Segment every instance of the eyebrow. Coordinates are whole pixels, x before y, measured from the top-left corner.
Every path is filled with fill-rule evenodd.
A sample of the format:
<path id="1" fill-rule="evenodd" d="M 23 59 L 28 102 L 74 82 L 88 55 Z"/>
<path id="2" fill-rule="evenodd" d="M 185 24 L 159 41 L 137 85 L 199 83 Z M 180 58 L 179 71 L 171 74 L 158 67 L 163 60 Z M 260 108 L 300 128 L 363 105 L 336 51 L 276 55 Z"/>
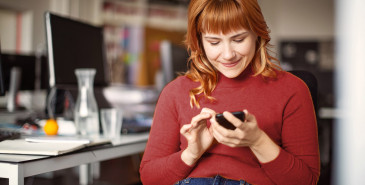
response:
<path id="1" fill-rule="evenodd" d="M 232 36 L 231 38 L 235 38 L 241 36 L 248 35 L 249 32 L 245 31 L 240 33 L 239 33 Z M 209 36 L 205 36 L 204 38 L 209 39 L 220 39 L 217 37 L 211 36 L 207 35 Z"/>

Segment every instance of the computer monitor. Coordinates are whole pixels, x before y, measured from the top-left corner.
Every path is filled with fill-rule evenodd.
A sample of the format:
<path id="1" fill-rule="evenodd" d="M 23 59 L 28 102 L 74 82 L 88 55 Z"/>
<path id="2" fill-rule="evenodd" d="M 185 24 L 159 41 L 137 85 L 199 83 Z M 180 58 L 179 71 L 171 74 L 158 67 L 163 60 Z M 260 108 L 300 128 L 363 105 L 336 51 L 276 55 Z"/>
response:
<path id="1" fill-rule="evenodd" d="M 5 91 L 8 91 L 10 87 L 11 77 L 11 72 L 13 68 L 17 68 L 18 69 L 20 74 L 19 85 L 19 90 L 34 90 L 35 88 L 35 80 L 36 76 L 35 69 L 35 65 L 36 59 L 34 55 L 26 55 L 16 54 L 2 53 L 2 63 L 3 75 L 4 85 Z"/>
<path id="2" fill-rule="evenodd" d="M 3 75 L 2 60 L 1 49 L 1 45 L 0 48 L 0 96 L 4 96 L 5 95 L 4 82 Z"/>
<path id="3" fill-rule="evenodd" d="M 94 68 L 97 70 L 94 81 L 94 86 L 103 86 L 107 85 L 107 79 L 104 65 L 106 60 L 103 36 L 103 28 L 95 26 L 80 21 L 46 12 L 45 16 L 46 32 L 49 65 L 50 87 L 74 86 L 77 85 L 77 79 L 74 72 L 76 68 Z"/>
<path id="4" fill-rule="evenodd" d="M 189 55 L 186 49 L 182 46 L 175 44 L 170 41 L 166 40 L 165 40 L 160 43 L 160 54 L 162 66 L 163 82 L 163 86 L 177 77 L 180 73 L 185 73 L 188 69 L 188 63 Z"/>

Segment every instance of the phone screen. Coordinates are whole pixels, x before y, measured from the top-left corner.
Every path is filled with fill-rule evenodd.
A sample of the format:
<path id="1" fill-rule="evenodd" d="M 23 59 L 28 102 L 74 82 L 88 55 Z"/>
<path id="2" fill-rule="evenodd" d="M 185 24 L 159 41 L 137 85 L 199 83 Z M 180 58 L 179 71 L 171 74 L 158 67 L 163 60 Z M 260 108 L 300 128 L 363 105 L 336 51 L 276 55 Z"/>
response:
<path id="1" fill-rule="evenodd" d="M 227 129 L 233 130 L 237 128 L 232 124 L 232 123 L 225 119 L 226 118 L 222 115 L 224 114 L 216 114 L 216 119 L 219 124 Z M 245 119 L 245 115 L 244 112 L 238 111 L 240 112 L 232 112 L 232 113 L 234 116 L 242 121 L 246 120 Z"/>

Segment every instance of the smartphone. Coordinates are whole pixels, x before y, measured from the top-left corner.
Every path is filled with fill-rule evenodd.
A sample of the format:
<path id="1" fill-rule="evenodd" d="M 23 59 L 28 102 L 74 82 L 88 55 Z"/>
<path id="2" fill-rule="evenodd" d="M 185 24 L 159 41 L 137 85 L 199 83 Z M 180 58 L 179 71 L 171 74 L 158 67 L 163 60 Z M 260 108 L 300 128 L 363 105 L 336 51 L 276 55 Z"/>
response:
<path id="1" fill-rule="evenodd" d="M 233 130 L 237 128 L 232 124 L 232 123 L 225 119 L 226 118 L 222 115 L 224 114 L 216 114 L 216 119 L 219 124 L 227 129 Z M 236 112 L 231 112 L 234 116 L 242 121 L 246 120 L 245 119 L 245 115 L 244 112 L 240 111 Z"/>

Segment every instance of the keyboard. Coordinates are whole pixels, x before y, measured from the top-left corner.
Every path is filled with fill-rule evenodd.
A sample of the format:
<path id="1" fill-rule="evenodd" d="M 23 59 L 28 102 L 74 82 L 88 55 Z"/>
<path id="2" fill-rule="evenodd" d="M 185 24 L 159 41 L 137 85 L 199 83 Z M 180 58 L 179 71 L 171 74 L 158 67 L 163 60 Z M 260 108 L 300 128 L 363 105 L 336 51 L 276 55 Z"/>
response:
<path id="1" fill-rule="evenodd" d="M 16 139 L 20 138 L 21 137 L 21 133 L 19 131 L 7 129 L 0 129 L 0 142 L 5 140 Z"/>
<path id="2" fill-rule="evenodd" d="M 140 125 L 123 123 L 122 128 L 122 132 L 123 134 L 134 133 L 138 133 L 149 132 L 151 127 L 150 126 L 146 126 Z"/>

